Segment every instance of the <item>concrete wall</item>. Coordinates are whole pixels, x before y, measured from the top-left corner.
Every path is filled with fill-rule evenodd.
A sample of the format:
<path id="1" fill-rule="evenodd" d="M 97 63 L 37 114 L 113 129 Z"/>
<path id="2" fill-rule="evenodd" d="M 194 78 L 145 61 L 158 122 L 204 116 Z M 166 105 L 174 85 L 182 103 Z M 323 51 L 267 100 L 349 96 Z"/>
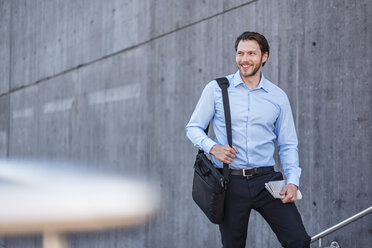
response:
<path id="1" fill-rule="evenodd" d="M 233 44 L 237 35 L 246 30 L 253 30 L 263 33 L 268 39 L 271 46 L 270 58 L 264 69 L 265 76 L 285 90 L 290 98 L 299 138 L 300 163 L 303 170 L 301 188 L 305 198 L 297 203 L 310 236 L 370 206 L 372 202 L 370 176 L 372 172 L 372 86 L 371 82 L 372 32 L 372 5 L 369 0 L 351 1 L 296 0 L 217 1 L 180 0 L 136 1 L 128 0 L 12 1 L 0 0 L 0 120 L 0 157 L 40 157 L 54 159 L 70 159 L 123 174 L 145 172 L 146 176 L 158 180 L 162 191 L 162 208 L 154 220 L 143 226 L 131 229 L 118 229 L 99 232 L 69 234 L 71 248 L 144 247 L 220 247 L 219 227 L 210 224 L 193 202 L 191 198 L 192 166 L 196 150 L 185 136 L 184 129 L 205 84 L 214 78 L 235 72 Z M 344 247 L 368 247 L 372 242 L 371 215 L 325 238 L 325 245 L 336 239 Z M 261 217 L 254 213 L 250 220 L 247 247 L 280 247 L 275 236 Z M 42 246 L 40 236 L 2 237 L 0 244 L 8 248 L 34 248 Z"/>

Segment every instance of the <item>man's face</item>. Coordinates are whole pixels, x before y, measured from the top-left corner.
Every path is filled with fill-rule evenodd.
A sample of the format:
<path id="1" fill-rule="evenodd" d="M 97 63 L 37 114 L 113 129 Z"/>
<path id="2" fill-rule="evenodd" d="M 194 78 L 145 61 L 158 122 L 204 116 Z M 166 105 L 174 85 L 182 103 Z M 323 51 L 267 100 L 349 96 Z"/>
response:
<path id="1" fill-rule="evenodd" d="M 237 46 L 236 57 L 236 62 L 239 69 L 241 77 L 247 78 L 256 75 L 260 70 L 262 66 L 262 63 L 266 62 L 267 58 L 268 58 L 268 54 L 266 53 L 262 55 L 259 45 L 256 40 L 241 40 Z"/>

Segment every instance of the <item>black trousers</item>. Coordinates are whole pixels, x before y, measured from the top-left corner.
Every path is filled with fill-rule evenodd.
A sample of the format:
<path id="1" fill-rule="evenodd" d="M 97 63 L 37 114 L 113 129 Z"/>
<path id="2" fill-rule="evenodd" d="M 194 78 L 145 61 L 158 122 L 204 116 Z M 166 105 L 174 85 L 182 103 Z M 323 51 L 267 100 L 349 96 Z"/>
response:
<path id="1" fill-rule="evenodd" d="M 265 188 L 264 184 L 269 181 L 276 180 L 283 180 L 282 173 L 273 171 L 265 174 L 259 175 L 248 179 L 243 176 L 236 176 L 230 175 L 230 180 L 226 194 L 224 222 L 219 225 L 222 239 L 223 248 L 245 248 L 249 218 L 251 210 L 253 209 L 259 212 L 267 222 L 276 235 L 279 241 L 283 247 L 292 248 L 306 248 L 310 247 L 310 238 L 305 229 L 300 215 L 294 203 L 290 203 L 284 204 L 278 199 L 273 198 L 269 192 Z"/>

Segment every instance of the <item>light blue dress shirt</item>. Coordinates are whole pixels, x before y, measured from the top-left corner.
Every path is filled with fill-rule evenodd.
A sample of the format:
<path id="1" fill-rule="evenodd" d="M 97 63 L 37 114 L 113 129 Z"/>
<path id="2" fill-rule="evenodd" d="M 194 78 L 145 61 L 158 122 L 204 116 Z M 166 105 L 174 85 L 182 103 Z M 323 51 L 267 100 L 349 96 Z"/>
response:
<path id="1" fill-rule="evenodd" d="M 230 165 L 231 169 L 247 169 L 257 167 L 276 165 L 273 156 L 275 148 L 274 140 L 277 140 L 277 144 L 282 165 L 287 182 L 299 186 L 299 180 L 301 172 L 299 165 L 297 144 L 298 145 L 297 137 L 289 100 L 285 92 L 265 78 L 262 73 L 260 83 L 255 89 L 251 90 L 246 86 L 240 76 L 239 70 L 235 74 L 227 75 L 230 85 L 228 89 L 232 127 L 232 142 L 237 148 L 238 152 Z M 186 127 L 186 132 L 187 136 L 193 143 L 197 147 L 208 153 L 215 144 L 224 145 L 228 143 L 227 140 L 221 88 L 214 79 L 206 85 L 189 122 Z M 206 135 L 204 131 L 212 119 L 215 136 L 214 141 Z M 219 168 L 223 167 L 223 163 L 212 156 L 214 165 Z"/>

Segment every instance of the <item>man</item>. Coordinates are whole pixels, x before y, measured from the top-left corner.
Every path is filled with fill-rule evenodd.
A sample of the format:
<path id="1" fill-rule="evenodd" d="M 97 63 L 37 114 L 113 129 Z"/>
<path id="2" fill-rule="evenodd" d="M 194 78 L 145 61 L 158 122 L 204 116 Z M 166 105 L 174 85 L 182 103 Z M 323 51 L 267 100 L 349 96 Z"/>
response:
<path id="1" fill-rule="evenodd" d="M 294 203 L 296 201 L 301 171 L 298 160 L 297 138 L 289 100 L 283 91 L 264 77 L 261 71 L 269 56 L 269 46 L 265 37 L 257 32 L 244 32 L 235 41 L 236 63 L 239 70 L 234 74 L 226 76 L 229 81 L 228 92 L 231 112 L 232 134 L 233 147 L 228 146 L 225 125 L 225 121 L 221 90 L 216 81 L 214 80 L 207 84 L 186 128 L 188 138 L 199 148 L 212 155 L 214 165 L 218 168 L 222 168 L 224 163 L 229 164 L 229 182 L 226 194 L 224 222 L 219 225 L 224 248 L 245 248 L 249 216 L 251 209 L 258 211 L 268 223 L 276 235 L 283 247 L 296 248 L 310 247 L 310 239 L 304 227 L 299 213 Z M 264 186 L 267 181 L 282 180 L 282 173 L 274 171 L 274 139 L 277 143 L 280 158 L 286 178 L 286 185 L 280 193 L 286 196 L 281 200 L 273 198 Z M 215 136 L 215 140 L 210 139 L 203 131 L 212 119 Z"/>

